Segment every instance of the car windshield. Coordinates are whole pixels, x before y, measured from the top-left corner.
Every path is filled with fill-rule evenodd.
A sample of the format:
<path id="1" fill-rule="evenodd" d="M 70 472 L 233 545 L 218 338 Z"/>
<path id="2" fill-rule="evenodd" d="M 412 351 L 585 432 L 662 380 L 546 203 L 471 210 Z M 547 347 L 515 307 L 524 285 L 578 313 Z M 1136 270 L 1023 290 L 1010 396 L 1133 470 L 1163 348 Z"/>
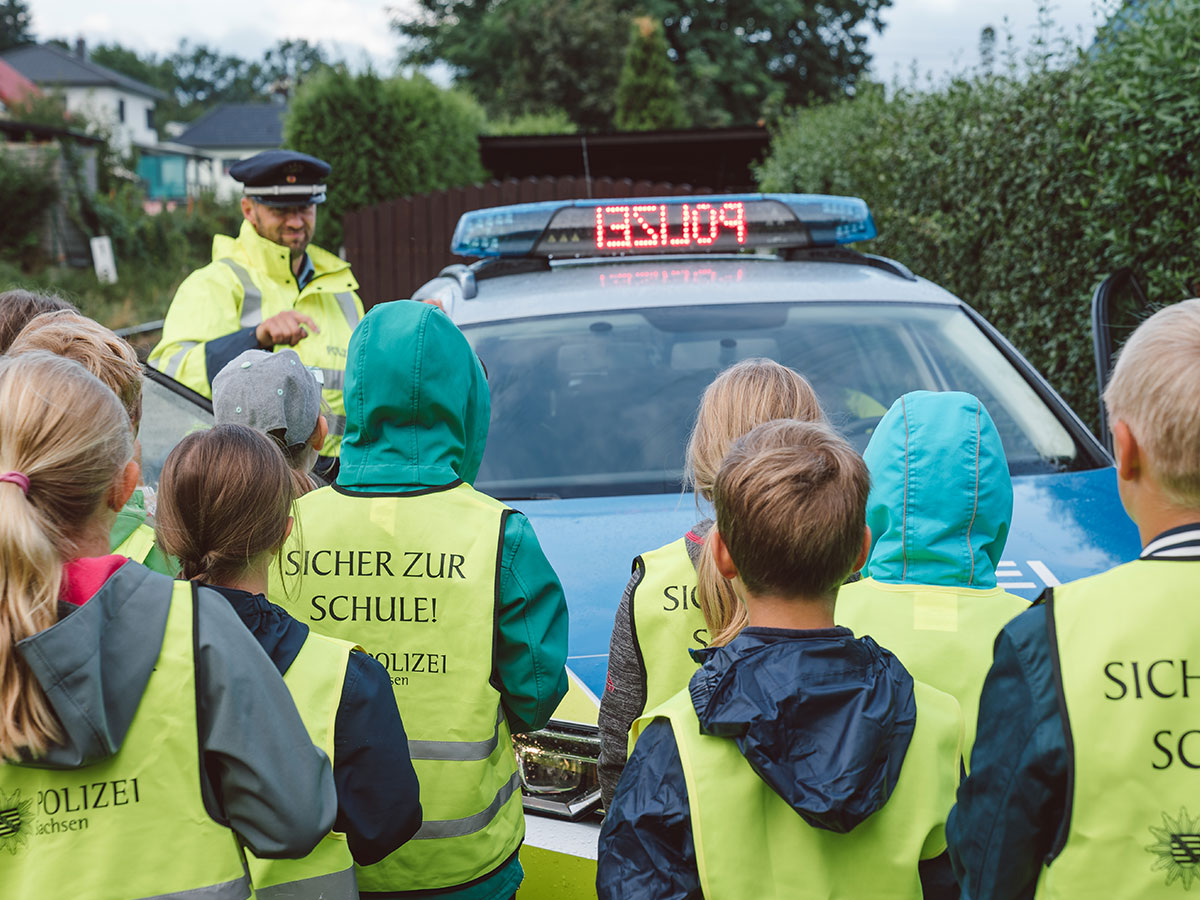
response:
<path id="1" fill-rule="evenodd" d="M 681 489 L 686 441 L 703 390 L 723 368 L 746 358 L 768 357 L 796 369 L 812 383 L 833 423 L 861 452 L 879 419 L 900 395 L 912 390 L 969 391 L 983 400 L 1000 431 L 1012 474 L 1047 473 L 1092 465 L 1066 427 L 979 327 L 959 307 L 888 303 L 767 303 L 642 309 L 524 318 L 463 327 L 489 373 L 492 411 L 488 443 L 476 487 L 501 498 L 541 498 L 671 492 Z"/>

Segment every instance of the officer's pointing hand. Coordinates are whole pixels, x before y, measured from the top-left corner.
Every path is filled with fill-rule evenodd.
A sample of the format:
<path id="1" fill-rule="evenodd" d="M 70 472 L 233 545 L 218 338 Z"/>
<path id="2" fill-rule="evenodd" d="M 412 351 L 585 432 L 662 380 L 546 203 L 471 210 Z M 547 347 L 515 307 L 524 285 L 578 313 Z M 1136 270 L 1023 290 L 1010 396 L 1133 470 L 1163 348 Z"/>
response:
<path id="1" fill-rule="evenodd" d="M 292 310 L 285 310 L 265 320 L 256 327 L 255 336 L 260 347 L 267 349 L 280 345 L 294 346 L 311 333 L 319 333 L 320 329 L 310 317 Z"/>

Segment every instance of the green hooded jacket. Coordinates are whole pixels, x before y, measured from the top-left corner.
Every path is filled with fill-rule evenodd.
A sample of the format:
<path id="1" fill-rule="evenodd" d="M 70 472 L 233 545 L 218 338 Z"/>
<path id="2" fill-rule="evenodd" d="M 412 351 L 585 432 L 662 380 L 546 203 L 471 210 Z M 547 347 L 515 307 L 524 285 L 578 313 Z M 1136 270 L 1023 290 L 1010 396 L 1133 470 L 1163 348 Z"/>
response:
<path id="1" fill-rule="evenodd" d="M 147 512 L 142 489 L 139 488 L 133 492 L 129 500 L 118 514 L 110 533 L 110 547 L 115 553 L 141 526 L 153 530 L 153 525 Z M 155 544 L 144 559 L 135 559 L 151 570 L 174 578 L 179 572 L 178 562 L 169 557 Z"/>
<path id="2" fill-rule="evenodd" d="M 349 344 L 344 398 L 347 418 L 337 488 L 364 493 L 383 493 L 453 486 L 474 481 L 482 461 L 490 418 L 490 399 L 484 369 L 462 332 L 438 308 L 408 300 L 376 305 L 357 327 Z M 567 607 L 559 579 L 544 555 L 529 521 L 517 511 L 506 519 L 501 562 L 500 601 L 497 613 L 498 638 L 492 677 L 513 733 L 543 728 L 567 691 L 566 662 L 568 633 Z M 435 896 L 465 900 L 512 896 L 523 876 L 516 857 L 480 883 Z"/>

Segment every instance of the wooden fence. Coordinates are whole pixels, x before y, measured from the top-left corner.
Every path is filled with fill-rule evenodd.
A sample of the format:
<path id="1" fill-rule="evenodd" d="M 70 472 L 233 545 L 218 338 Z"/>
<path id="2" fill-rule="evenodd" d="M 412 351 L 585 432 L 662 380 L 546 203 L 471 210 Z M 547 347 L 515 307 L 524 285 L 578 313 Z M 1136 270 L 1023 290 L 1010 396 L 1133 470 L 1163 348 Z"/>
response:
<path id="1" fill-rule="evenodd" d="M 451 235 L 460 215 L 470 210 L 519 203 L 560 199 L 668 196 L 713 193 L 710 189 L 665 183 L 605 178 L 587 180 L 582 177 L 548 177 L 498 181 L 395 199 L 351 212 L 344 219 L 344 246 L 360 286 L 359 293 L 367 307 L 381 301 L 406 298 L 450 263 L 471 261 L 449 253 Z"/>

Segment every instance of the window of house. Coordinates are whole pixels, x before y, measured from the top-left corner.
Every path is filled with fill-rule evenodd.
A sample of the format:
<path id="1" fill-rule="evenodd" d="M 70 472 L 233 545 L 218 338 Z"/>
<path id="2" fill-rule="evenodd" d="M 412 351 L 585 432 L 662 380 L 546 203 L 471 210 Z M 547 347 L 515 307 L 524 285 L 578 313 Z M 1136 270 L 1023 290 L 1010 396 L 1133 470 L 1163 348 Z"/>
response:
<path id="1" fill-rule="evenodd" d="M 118 99 L 117 112 L 118 121 L 124 124 L 126 117 L 126 105 L 124 99 Z"/>
<path id="2" fill-rule="evenodd" d="M 149 107 L 146 110 L 146 128 L 152 130 L 154 129 L 154 109 Z"/>

